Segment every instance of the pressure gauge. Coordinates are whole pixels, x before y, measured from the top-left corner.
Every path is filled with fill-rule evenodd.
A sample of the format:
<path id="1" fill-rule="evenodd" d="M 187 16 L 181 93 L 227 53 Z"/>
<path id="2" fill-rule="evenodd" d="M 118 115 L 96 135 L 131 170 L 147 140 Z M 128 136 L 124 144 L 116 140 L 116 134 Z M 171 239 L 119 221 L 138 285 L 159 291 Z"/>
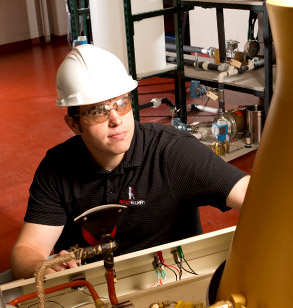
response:
<path id="1" fill-rule="evenodd" d="M 257 56 L 258 52 L 259 52 L 260 46 L 258 42 L 256 41 L 251 40 L 251 41 L 246 42 L 245 46 L 244 47 L 244 52 L 250 57 L 248 58 L 252 58 L 256 56 Z"/>

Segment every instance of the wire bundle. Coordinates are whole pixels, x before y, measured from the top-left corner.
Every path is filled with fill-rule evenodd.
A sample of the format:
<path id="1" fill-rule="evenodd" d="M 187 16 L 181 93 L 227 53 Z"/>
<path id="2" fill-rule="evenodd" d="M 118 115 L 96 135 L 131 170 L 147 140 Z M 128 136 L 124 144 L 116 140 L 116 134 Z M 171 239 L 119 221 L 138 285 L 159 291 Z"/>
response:
<path id="1" fill-rule="evenodd" d="M 183 272 L 184 271 L 190 274 L 194 275 L 198 275 L 191 267 L 186 259 L 185 259 L 181 246 L 178 246 L 177 249 L 172 251 L 173 257 L 175 262 L 177 266 L 166 264 L 164 260 L 162 251 L 158 251 L 156 256 L 154 256 L 153 266 L 155 270 L 157 277 L 157 282 L 150 287 L 153 287 L 165 284 L 167 279 L 165 269 L 166 268 L 171 271 L 172 271 L 175 276 L 175 280 L 181 280 Z M 184 261 L 188 268 L 187 270 L 183 265 Z"/>

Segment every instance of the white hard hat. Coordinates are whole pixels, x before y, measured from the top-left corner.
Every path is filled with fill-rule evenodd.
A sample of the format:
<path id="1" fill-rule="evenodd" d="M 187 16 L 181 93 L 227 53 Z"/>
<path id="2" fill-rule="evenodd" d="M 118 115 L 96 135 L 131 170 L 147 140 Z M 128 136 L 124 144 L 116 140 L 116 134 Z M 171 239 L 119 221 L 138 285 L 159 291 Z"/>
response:
<path id="1" fill-rule="evenodd" d="M 58 92 L 57 106 L 66 107 L 92 104 L 110 99 L 122 95 L 131 91 L 137 87 L 137 81 L 133 80 L 128 74 L 122 62 L 114 55 L 107 51 L 89 44 L 83 44 L 73 49 L 66 57 L 58 69 L 56 80 L 57 94 Z"/>

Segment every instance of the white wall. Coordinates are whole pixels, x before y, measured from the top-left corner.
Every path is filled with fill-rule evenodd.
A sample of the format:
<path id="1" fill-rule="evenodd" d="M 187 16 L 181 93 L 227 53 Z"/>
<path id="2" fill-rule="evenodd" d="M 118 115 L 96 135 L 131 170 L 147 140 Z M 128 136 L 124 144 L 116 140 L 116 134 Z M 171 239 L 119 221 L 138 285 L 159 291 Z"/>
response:
<path id="1" fill-rule="evenodd" d="M 214 47 L 218 48 L 217 23 L 216 18 L 216 8 L 208 9 L 204 9 L 197 6 L 195 9 L 189 12 L 190 24 L 190 38 L 192 46 L 208 48 L 210 47 Z M 224 15 L 225 37 L 226 41 L 229 40 L 235 40 L 241 42 L 237 45 L 239 46 L 239 51 L 243 51 L 244 46 L 247 40 L 248 31 L 249 11 L 239 10 L 224 9 Z M 257 31 L 257 28 L 254 30 Z"/>
<path id="2" fill-rule="evenodd" d="M 40 10 L 40 0 L 0 0 L 0 45 L 36 38 L 43 36 L 42 20 Z M 190 27 L 191 45 L 205 48 L 214 47 L 218 47 L 217 29 L 216 20 L 216 9 L 205 9 L 197 7 L 192 11 L 190 11 Z M 231 39 L 240 41 L 239 50 L 242 51 L 247 38 L 249 11 L 224 9 L 225 32 L 226 40 Z M 50 30 L 51 34 L 58 35 L 67 35 L 67 16 L 65 0 L 47 0 Z"/>
<path id="3" fill-rule="evenodd" d="M 67 35 L 67 14 L 65 4 L 65 0 L 47 0 L 48 4 L 48 9 L 50 25 L 51 33 L 55 35 L 61 36 L 62 35 Z"/>
<path id="4" fill-rule="evenodd" d="M 0 45 L 36 38 L 43 36 L 42 20 L 40 10 L 39 0 L 0 0 Z M 65 0 L 47 0 L 51 34 L 58 35 L 67 35 L 67 15 L 65 5 Z"/>

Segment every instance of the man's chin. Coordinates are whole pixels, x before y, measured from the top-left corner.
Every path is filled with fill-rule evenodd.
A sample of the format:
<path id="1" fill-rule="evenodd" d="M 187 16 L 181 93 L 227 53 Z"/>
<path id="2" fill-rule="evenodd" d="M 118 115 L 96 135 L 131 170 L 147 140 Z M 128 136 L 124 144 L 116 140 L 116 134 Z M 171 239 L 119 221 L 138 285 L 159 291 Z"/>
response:
<path id="1" fill-rule="evenodd" d="M 118 155 L 125 154 L 125 152 L 127 152 L 129 148 L 129 146 L 122 146 L 120 147 L 116 147 L 112 149 L 112 153 L 115 155 Z"/>

